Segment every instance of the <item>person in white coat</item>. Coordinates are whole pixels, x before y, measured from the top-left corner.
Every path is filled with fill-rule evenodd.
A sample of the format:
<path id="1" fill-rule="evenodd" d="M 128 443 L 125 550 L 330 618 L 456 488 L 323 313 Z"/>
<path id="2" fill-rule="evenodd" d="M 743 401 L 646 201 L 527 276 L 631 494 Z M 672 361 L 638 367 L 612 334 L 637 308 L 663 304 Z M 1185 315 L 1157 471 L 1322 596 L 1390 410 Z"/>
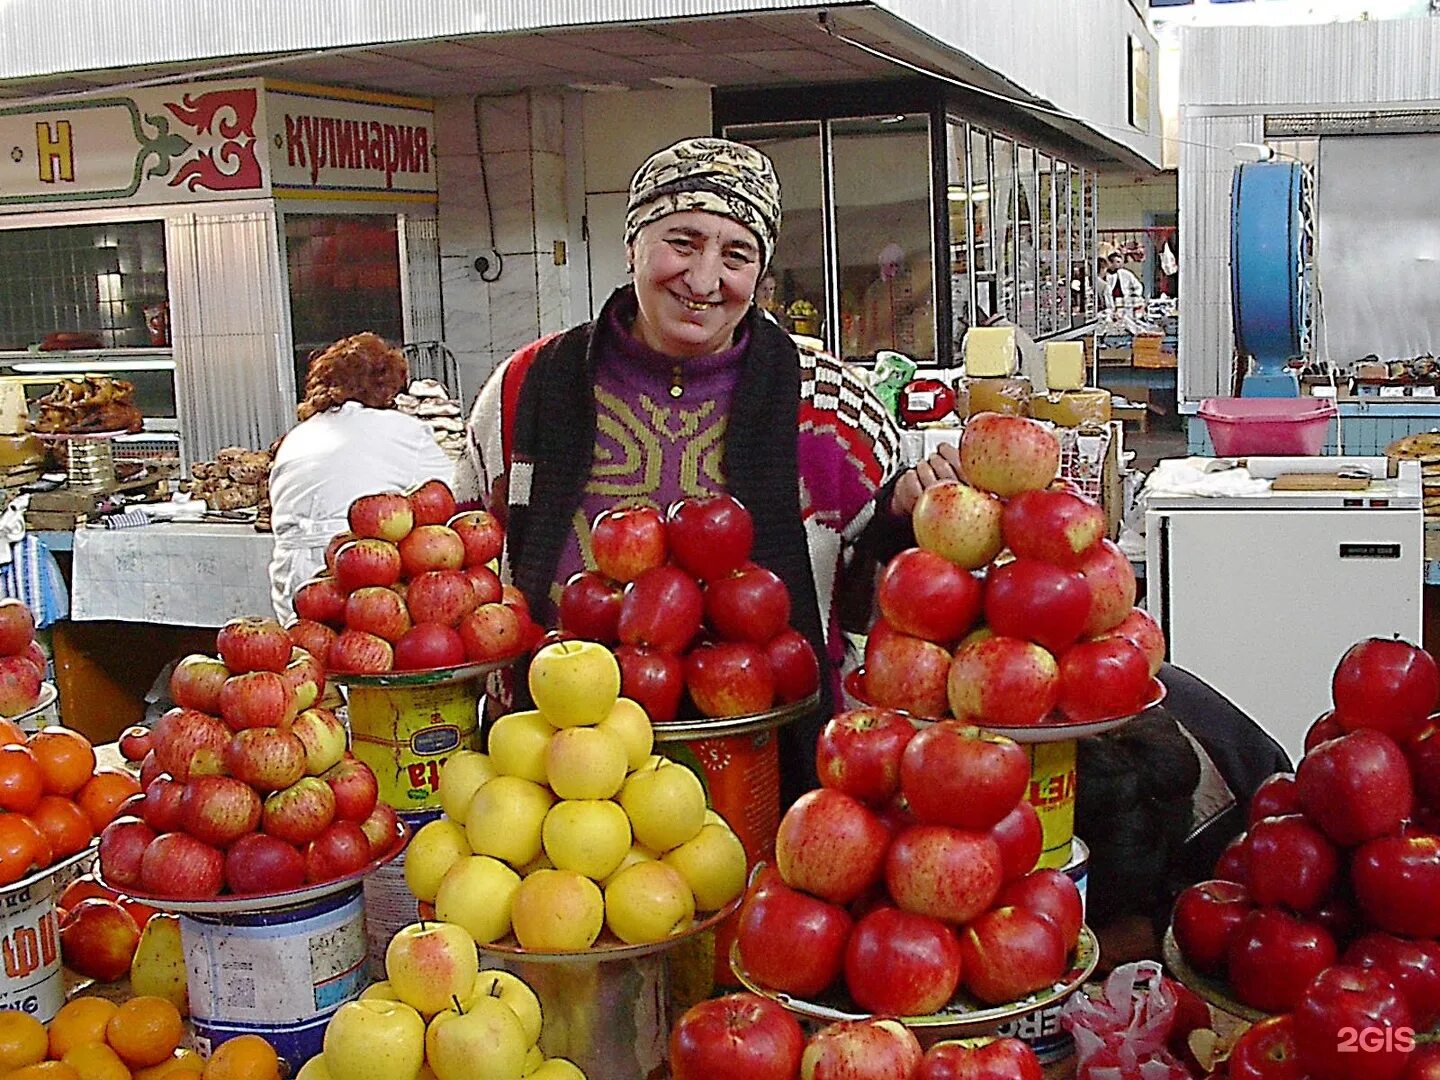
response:
<path id="1" fill-rule="evenodd" d="M 270 477 L 274 547 L 270 568 L 272 603 L 277 619 L 287 624 L 293 616 L 292 597 L 300 585 L 323 570 L 325 547 L 336 534 L 346 529 L 349 503 L 361 495 L 384 491 L 401 491 L 433 477 L 449 482 L 454 467 L 424 422 L 394 409 L 395 396 L 407 386 L 407 368 L 403 355 L 370 332 L 339 340 L 312 359 L 307 374 L 304 399 L 296 409 L 300 423 L 283 437 L 276 450 Z"/>
<path id="2" fill-rule="evenodd" d="M 1136 314 L 1144 309 L 1145 299 L 1143 285 L 1138 277 L 1124 265 L 1125 260 L 1121 253 L 1113 252 L 1108 256 L 1106 270 L 1102 278 L 1101 301 L 1107 310 L 1118 310 L 1126 314 Z"/>

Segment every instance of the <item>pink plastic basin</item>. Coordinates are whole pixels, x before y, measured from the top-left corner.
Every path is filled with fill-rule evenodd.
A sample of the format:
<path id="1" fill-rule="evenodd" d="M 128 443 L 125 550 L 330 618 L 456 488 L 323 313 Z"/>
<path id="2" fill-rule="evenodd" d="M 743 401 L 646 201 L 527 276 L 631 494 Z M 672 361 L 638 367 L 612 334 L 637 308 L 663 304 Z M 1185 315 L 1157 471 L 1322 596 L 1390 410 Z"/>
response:
<path id="1" fill-rule="evenodd" d="M 1328 424 L 1337 412 L 1334 400 L 1310 397 L 1288 398 L 1243 398 L 1227 397 L 1203 399 L 1197 414 L 1205 420 L 1216 455 L 1226 457 L 1277 455 L 1317 455 L 1323 450 Z"/>

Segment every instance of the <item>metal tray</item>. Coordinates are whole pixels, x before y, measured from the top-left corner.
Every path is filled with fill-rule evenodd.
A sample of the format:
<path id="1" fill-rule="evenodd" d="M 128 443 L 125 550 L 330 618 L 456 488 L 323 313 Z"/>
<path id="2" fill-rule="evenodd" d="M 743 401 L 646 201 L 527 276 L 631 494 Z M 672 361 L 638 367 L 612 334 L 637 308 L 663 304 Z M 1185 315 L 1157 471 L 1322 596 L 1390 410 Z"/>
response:
<path id="1" fill-rule="evenodd" d="M 333 672 L 327 672 L 327 681 L 349 688 L 412 688 L 445 685 L 483 677 L 512 665 L 518 656 L 512 659 L 416 671 L 364 674 Z"/>
<path id="2" fill-rule="evenodd" d="M 723 908 L 700 919 L 696 919 L 688 929 L 661 941 L 634 945 L 625 944 L 609 934 L 609 930 L 602 930 L 601 937 L 589 949 L 566 952 L 546 952 L 524 949 L 514 942 L 513 937 L 491 944 L 476 943 L 481 955 L 531 963 L 566 964 L 636 959 L 667 951 L 700 933 L 713 928 L 737 911 L 743 898 L 743 893 Z"/>
<path id="3" fill-rule="evenodd" d="M 815 710 L 818 706 L 820 698 L 817 691 L 803 699 L 758 713 L 729 717 L 698 717 L 652 724 L 655 742 L 661 743 L 747 734 L 779 728 Z"/>

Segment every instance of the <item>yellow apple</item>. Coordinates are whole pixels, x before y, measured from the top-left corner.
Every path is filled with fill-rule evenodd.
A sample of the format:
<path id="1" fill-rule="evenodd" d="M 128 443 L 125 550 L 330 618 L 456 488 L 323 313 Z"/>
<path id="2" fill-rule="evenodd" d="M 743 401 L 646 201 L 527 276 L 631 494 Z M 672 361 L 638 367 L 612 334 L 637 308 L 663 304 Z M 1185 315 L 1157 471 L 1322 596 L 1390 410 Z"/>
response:
<path id="1" fill-rule="evenodd" d="M 593 944 L 603 927 L 605 919 L 604 898 L 597 885 L 588 878 L 573 871 L 553 869 L 536 871 L 523 880 L 516 892 L 512 913 L 513 930 L 520 945 L 524 948 L 545 952 L 581 951 Z"/>
<path id="2" fill-rule="evenodd" d="M 295 1076 L 293 1080 L 333 1080 L 325 1064 L 323 1055 L 316 1055 L 303 1065 Z"/>
<path id="3" fill-rule="evenodd" d="M 447 921 L 429 921 L 409 925 L 397 931 L 387 946 L 385 964 L 388 980 L 399 999 L 423 1014 L 433 1015 L 448 1007 L 452 999 L 468 997 L 475 982 L 478 959 L 475 940 L 467 928 Z"/>
<path id="4" fill-rule="evenodd" d="M 633 842 L 630 848 L 614 871 L 599 883 L 603 890 L 620 872 L 637 863 L 647 861 L 653 861 L 659 858 L 657 854 L 643 845 Z"/>
<path id="5" fill-rule="evenodd" d="M 546 816 L 542 831 L 544 850 L 556 868 L 576 871 L 596 881 L 614 872 L 630 849 L 632 838 L 629 818 L 618 804 L 608 799 L 572 800 L 557 802 Z M 583 732 L 594 729 L 571 729 Z"/>
<path id="6" fill-rule="evenodd" d="M 535 859 L 518 869 L 519 876 L 523 879 L 536 870 L 543 869 L 555 869 L 553 861 L 542 850 L 541 854 Z M 543 825 L 542 827 L 542 844 L 543 842 Z"/>
<path id="7" fill-rule="evenodd" d="M 436 918 L 462 926 L 477 943 L 489 944 L 505 936 L 510 930 L 513 900 L 521 880 L 514 870 L 499 860 L 486 856 L 471 856 L 455 865 L 442 881 L 435 902 Z"/>
<path id="8" fill-rule="evenodd" d="M 425 824 L 414 835 L 404 853 L 404 874 L 409 891 L 420 900 L 433 903 L 440 882 L 454 864 L 473 854 L 462 819 L 454 820 L 443 818 Z"/>
<path id="9" fill-rule="evenodd" d="M 541 713 L 556 727 L 593 726 L 605 719 L 614 707 L 620 691 L 620 668 L 612 653 L 603 646 L 593 642 L 568 640 L 548 644 L 535 655 L 528 672 L 528 683 L 532 699 Z"/>
<path id="10" fill-rule="evenodd" d="M 729 828 L 729 823 L 716 811 L 712 808 L 708 808 L 705 813 L 704 820 L 704 825 L 719 824 Z"/>
<path id="11" fill-rule="evenodd" d="M 621 697 L 598 727 L 618 735 L 626 747 L 628 769 L 633 770 L 642 766 L 653 750 L 654 734 L 651 722 L 643 707 L 632 699 Z"/>
<path id="12" fill-rule="evenodd" d="M 628 770 L 627 748 L 617 733 L 597 727 L 573 727 L 559 730 L 550 740 L 545 750 L 545 767 L 548 784 L 560 799 L 610 799 L 620 790 Z"/>
<path id="13" fill-rule="evenodd" d="M 361 1000 L 372 999 L 400 1001 L 399 995 L 389 981 L 387 980 L 372 984 L 364 989 L 359 996 Z"/>
<path id="14" fill-rule="evenodd" d="M 748 867 L 746 853 L 738 838 L 725 824 L 705 824 L 696 837 L 662 855 L 662 861 L 680 872 L 694 895 L 696 908 L 702 912 L 716 911 L 741 894 L 745 886 Z"/>
<path id="15" fill-rule="evenodd" d="M 606 923 L 612 933 L 628 944 L 641 944 L 664 940 L 687 929 L 694 923 L 695 901 L 688 884 L 678 871 L 660 860 L 637 864 L 616 875 L 604 891 Z"/>
<path id="16" fill-rule="evenodd" d="M 489 1080 L 520 1080 L 529 1046 L 519 1019 L 509 1007 L 494 998 L 480 997 L 464 1013 L 451 1009 L 440 1012 L 429 1024 L 424 1040 L 426 1062 L 439 1080 L 470 1080 L 479 1076 Z"/>
<path id="17" fill-rule="evenodd" d="M 441 768 L 440 775 L 439 797 L 444 813 L 453 820 L 463 822 L 470 800 L 479 787 L 499 773 L 488 755 L 477 751 L 461 749 L 452 754 Z"/>
<path id="18" fill-rule="evenodd" d="M 541 784 L 546 783 L 545 750 L 556 729 L 538 711 L 530 710 L 505 715 L 496 720 L 488 737 L 489 756 L 493 767 L 499 775 L 517 777 Z"/>
<path id="19" fill-rule="evenodd" d="M 468 810 L 465 825 L 469 846 L 476 854 L 493 856 L 517 868 L 535 860 L 542 848 L 542 828 L 545 817 L 554 801 L 552 793 L 539 783 L 511 776 L 500 776 L 488 782 L 475 793 Z"/>
<path id="20" fill-rule="evenodd" d="M 533 1073 L 529 1074 L 529 1080 L 587 1080 L 586 1074 L 577 1066 L 566 1058 L 548 1058 Z"/>
<path id="21" fill-rule="evenodd" d="M 539 1039 L 543 1024 L 541 1005 L 537 996 L 527 983 L 509 971 L 498 969 L 488 969 L 479 972 L 473 994 L 496 998 L 512 1010 L 520 1021 L 528 1043 L 533 1045 Z"/>
<path id="22" fill-rule="evenodd" d="M 630 819 L 635 839 L 657 852 L 667 851 L 695 837 L 703 826 L 706 803 L 704 788 L 699 779 L 687 767 L 662 759 L 658 766 L 642 768 L 629 776 L 620 792 L 619 801 Z"/>
<path id="23" fill-rule="evenodd" d="M 544 1056 L 538 1045 L 532 1045 L 527 1053 L 523 1068 L 523 1076 L 528 1077 L 534 1074 L 544 1062 Z"/>
<path id="24" fill-rule="evenodd" d="M 325 1068 L 335 1080 L 415 1080 L 425 1059 L 425 1022 L 417 1011 L 402 1002 L 366 998 L 341 1005 L 325 1029 L 323 1047 Z"/>

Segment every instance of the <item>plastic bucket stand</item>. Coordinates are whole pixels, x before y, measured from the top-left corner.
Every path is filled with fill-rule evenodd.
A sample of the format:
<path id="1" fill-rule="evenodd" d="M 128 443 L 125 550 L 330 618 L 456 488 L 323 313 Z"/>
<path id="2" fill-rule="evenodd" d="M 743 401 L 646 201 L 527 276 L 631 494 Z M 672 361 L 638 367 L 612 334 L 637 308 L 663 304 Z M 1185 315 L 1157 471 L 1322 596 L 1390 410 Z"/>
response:
<path id="1" fill-rule="evenodd" d="M 357 998 L 365 985 L 366 941 L 361 887 L 357 884 L 318 901 L 272 911 L 222 914 L 182 914 L 180 923 L 187 968 L 189 1004 L 197 1049 L 207 1056 L 219 1044 L 241 1034 L 259 1034 L 295 1069 L 321 1051 L 325 1026 L 341 1004 Z"/>
<path id="2" fill-rule="evenodd" d="M 1072 739 L 1057 742 L 1025 744 L 1032 766 L 1031 781 L 1026 798 L 1037 812 L 1043 828 L 1043 851 L 1037 866 L 1043 868 L 1062 868 L 1071 862 L 1076 790 L 1076 741 Z"/>
<path id="3" fill-rule="evenodd" d="M 48 1024 L 64 1003 L 65 987 L 59 947 L 58 922 L 55 913 L 56 875 L 48 874 L 39 879 L 0 891 L 0 955 L 3 959 L 3 979 L 0 983 L 0 1009 L 21 1010 Z"/>
<path id="4" fill-rule="evenodd" d="M 400 811 L 439 810 L 439 770 L 452 752 L 476 747 L 481 681 L 476 678 L 437 685 L 408 687 L 349 687 L 347 711 L 354 755 L 371 767 L 379 782 L 379 799 Z"/>
<path id="5" fill-rule="evenodd" d="M 363 879 L 363 888 L 367 950 L 367 979 L 376 982 L 385 980 L 385 955 L 390 941 L 400 929 L 419 921 L 419 902 L 407 885 L 404 874 L 405 852 L 371 872 Z M 399 815 L 409 829 L 412 835 L 425 825 L 442 817 L 438 810 L 403 813 Z"/>

